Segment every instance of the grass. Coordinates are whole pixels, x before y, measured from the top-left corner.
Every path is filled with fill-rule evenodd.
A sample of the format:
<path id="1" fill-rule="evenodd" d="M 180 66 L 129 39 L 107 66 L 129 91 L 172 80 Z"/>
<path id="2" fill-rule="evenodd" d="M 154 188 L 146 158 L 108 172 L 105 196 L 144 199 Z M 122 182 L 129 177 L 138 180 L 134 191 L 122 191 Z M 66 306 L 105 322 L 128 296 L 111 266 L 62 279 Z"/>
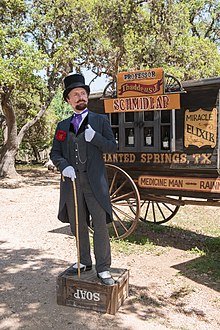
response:
<path id="1" fill-rule="evenodd" d="M 179 218 L 176 218 L 174 223 L 173 228 L 180 230 L 183 234 L 185 233 L 186 239 L 191 242 L 190 247 L 188 251 L 196 256 L 186 267 L 189 271 L 193 272 L 196 277 L 205 276 L 207 280 L 214 281 L 217 286 L 220 284 L 220 211 L 219 207 L 195 207 L 189 206 L 189 213 L 179 214 Z M 185 208 L 186 212 L 188 210 Z"/>
<path id="2" fill-rule="evenodd" d="M 136 236 L 132 236 L 128 238 L 130 239 L 120 240 L 111 239 L 111 245 L 114 253 L 122 253 L 126 255 L 136 254 L 139 253 L 150 252 L 155 251 L 156 247 L 148 238 L 143 236 L 139 238 Z"/>
<path id="3" fill-rule="evenodd" d="M 220 284 L 220 253 L 216 254 L 211 254 L 203 256 L 194 260 L 193 261 L 190 265 L 189 268 L 190 268 L 194 271 L 196 275 L 205 275 L 209 277 L 211 281 L 212 280 L 215 281 Z"/>
<path id="4" fill-rule="evenodd" d="M 193 249 L 192 253 L 196 253 L 199 257 L 192 261 L 189 267 L 190 268 L 195 271 L 196 274 L 204 274 L 214 281 L 219 281 L 219 285 L 220 283 L 220 239 L 212 239 L 206 241 L 206 243 L 203 250 L 201 250 L 197 248 Z"/>

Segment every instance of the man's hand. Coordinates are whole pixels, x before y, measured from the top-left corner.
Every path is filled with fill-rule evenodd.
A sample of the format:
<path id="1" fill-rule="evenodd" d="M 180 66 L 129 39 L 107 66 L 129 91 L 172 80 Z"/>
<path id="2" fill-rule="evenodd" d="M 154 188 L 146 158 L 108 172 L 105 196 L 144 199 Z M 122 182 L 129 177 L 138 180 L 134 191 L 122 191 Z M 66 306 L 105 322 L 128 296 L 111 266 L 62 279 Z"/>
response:
<path id="1" fill-rule="evenodd" d="M 73 182 L 75 180 L 76 176 L 74 168 L 72 166 L 68 166 L 62 171 L 62 175 L 65 177 L 66 177 L 70 178 Z"/>
<path id="2" fill-rule="evenodd" d="M 92 127 L 91 127 L 88 123 L 87 128 L 85 131 L 85 138 L 86 142 L 90 142 L 93 138 L 95 134 L 95 132 Z"/>

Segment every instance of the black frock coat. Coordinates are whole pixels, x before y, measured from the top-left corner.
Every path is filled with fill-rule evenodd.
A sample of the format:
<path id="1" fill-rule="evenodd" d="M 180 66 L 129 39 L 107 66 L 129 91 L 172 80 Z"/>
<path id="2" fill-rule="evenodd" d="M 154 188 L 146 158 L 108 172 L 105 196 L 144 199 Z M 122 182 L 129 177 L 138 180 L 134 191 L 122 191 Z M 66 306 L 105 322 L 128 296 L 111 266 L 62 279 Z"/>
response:
<path id="1" fill-rule="evenodd" d="M 79 130 L 77 134 L 84 134 L 85 128 L 85 123 L 89 123 L 96 133 L 91 142 L 87 142 L 87 172 L 90 185 L 95 197 L 106 212 L 106 223 L 110 222 L 112 219 L 112 211 L 105 165 L 103 157 L 103 153 L 115 153 L 117 150 L 117 145 L 108 119 L 106 115 L 98 114 L 88 111 L 88 115 Z M 53 163 L 61 173 L 66 167 L 71 165 L 70 162 L 68 147 L 68 143 L 70 136 L 70 129 L 72 116 L 58 123 L 53 141 L 50 157 Z M 71 186 L 71 180 L 60 181 L 60 197 L 58 219 L 63 222 L 70 222 L 68 218 L 68 213 L 66 207 L 66 202 L 68 194 L 73 193 Z"/>

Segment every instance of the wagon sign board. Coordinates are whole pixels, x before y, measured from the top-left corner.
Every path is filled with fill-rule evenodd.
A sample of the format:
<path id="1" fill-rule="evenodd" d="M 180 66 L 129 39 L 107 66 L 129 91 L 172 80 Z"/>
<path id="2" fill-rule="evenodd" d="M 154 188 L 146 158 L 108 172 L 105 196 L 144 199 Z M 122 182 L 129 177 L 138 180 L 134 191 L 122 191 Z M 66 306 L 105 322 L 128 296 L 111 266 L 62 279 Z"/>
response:
<path id="1" fill-rule="evenodd" d="M 176 177 L 143 175 L 138 177 L 138 183 L 139 187 L 146 188 L 150 188 L 165 189 L 169 188 L 171 190 L 178 190 L 197 191 L 205 193 L 220 193 L 220 178 L 200 178 L 190 177 L 192 178 L 184 177 Z"/>
<path id="2" fill-rule="evenodd" d="M 154 95 L 138 97 L 130 97 L 110 99 L 104 99 L 105 109 L 105 113 L 128 112 L 146 111 L 159 110 L 163 110 L 180 109 L 180 94 L 169 94 L 171 95 L 165 94 L 167 95 Z"/>
<path id="3" fill-rule="evenodd" d="M 186 110 L 185 113 L 185 132 L 184 137 L 185 135 L 184 144 L 186 148 L 190 145 L 194 145 L 198 147 L 209 146 L 213 149 L 216 145 L 217 137 L 217 110 L 218 109 L 214 108 L 210 111 L 204 110 L 200 108 L 196 111 L 192 111 Z"/>
<path id="4" fill-rule="evenodd" d="M 146 165 L 168 164 L 169 165 L 179 165 L 179 168 L 183 168 L 188 165 L 192 168 L 200 166 L 201 167 L 211 166 L 216 164 L 216 156 L 211 153 L 195 153 L 191 154 L 174 152 L 175 153 L 150 153 L 152 152 L 144 153 L 140 153 L 134 152 L 136 153 L 126 152 L 119 152 L 114 154 L 104 154 L 104 159 L 105 163 L 120 164 L 120 165 L 127 164 L 136 164 L 139 166 L 143 164 Z"/>
<path id="5" fill-rule="evenodd" d="M 154 68 L 154 69 L 134 71 L 130 72 L 122 72 L 118 73 L 117 78 L 117 93 L 118 97 L 130 97 L 144 95 L 149 95 L 164 94 L 164 72 L 162 68 Z"/>
<path id="6" fill-rule="evenodd" d="M 173 94 L 165 94 L 164 72 L 162 68 L 152 68 L 154 69 L 125 72 L 121 72 L 117 74 L 117 98 L 104 100 L 105 113 L 128 112 L 146 111 L 159 110 L 163 110 L 180 109 L 180 97 L 179 93 Z"/>

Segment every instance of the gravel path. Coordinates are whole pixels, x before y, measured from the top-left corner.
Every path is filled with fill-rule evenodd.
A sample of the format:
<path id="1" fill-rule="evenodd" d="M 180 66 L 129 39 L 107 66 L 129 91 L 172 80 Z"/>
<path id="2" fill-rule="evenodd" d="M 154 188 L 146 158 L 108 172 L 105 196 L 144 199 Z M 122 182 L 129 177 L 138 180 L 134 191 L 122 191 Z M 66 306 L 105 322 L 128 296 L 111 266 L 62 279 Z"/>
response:
<path id="1" fill-rule="evenodd" d="M 43 171 L 33 173 L 25 172 L 26 180 L 19 188 L 3 188 L 8 185 L 3 180 L 0 185 L 0 208 L 1 230 L 0 234 L 1 252 L 1 287 L 0 310 L 1 316 L 0 329 L 9 330 L 45 330 L 49 329 L 60 330 L 91 330 L 95 329 L 158 330 L 172 329 L 187 330 L 195 329 L 202 330 L 211 329 L 215 330 L 220 328 L 220 288 L 217 283 L 211 282 L 206 274 L 196 277 L 192 277 L 185 266 L 198 256 L 183 248 L 187 238 L 183 236 L 182 232 L 173 231 L 172 243 L 166 242 L 154 250 L 144 253 L 127 255 L 121 252 L 114 252 L 112 267 L 128 268 L 130 272 L 129 287 L 129 296 L 119 310 L 115 316 L 82 309 L 60 306 L 56 302 L 56 277 L 76 259 L 75 239 L 70 235 L 69 227 L 59 222 L 56 217 L 57 213 L 59 193 L 59 175 Z M 219 210 L 204 208 L 205 212 L 214 212 L 211 216 L 212 221 L 220 221 Z M 183 207 L 179 216 L 183 217 L 187 210 Z M 191 217 L 196 216 L 191 211 Z"/>

